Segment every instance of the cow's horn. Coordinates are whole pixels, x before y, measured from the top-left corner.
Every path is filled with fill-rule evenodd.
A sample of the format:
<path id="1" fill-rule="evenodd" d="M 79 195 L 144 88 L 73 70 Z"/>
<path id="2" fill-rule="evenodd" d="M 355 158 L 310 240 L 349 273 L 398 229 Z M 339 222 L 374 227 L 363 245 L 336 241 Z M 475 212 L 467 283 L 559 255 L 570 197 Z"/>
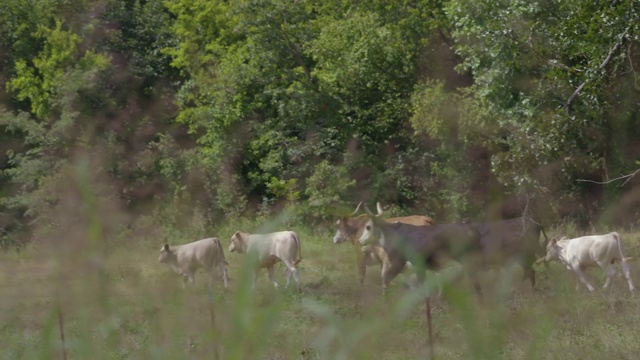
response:
<path id="1" fill-rule="evenodd" d="M 380 203 L 381 202 L 377 202 L 376 204 L 378 213 L 378 217 L 380 214 L 381 216 L 383 212 L 382 207 Z"/>
<path id="2" fill-rule="evenodd" d="M 351 215 L 352 216 L 353 216 L 357 213 L 361 206 L 363 202 L 361 201 L 358 205 L 355 210 Z"/>

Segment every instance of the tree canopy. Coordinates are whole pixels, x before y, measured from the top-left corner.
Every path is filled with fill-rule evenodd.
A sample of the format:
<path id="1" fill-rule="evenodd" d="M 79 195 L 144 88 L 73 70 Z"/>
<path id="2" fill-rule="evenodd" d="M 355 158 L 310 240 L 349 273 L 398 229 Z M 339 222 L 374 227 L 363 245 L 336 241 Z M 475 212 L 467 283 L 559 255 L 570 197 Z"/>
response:
<path id="1" fill-rule="evenodd" d="M 257 212 L 271 212 L 295 205 L 299 217 L 319 225 L 363 199 L 393 206 L 399 213 L 425 213 L 442 220 L 473 219 L 496 216 L 492 211 L 506 199 L 522 193 L 544 205 L 546 217 L 591 222 L 624 198 L 631 208 L 626 217 L 609 219 L 629 223 L 638 209 L 637 182 L 630 181 L 621 186 L 603 184 L 639 168 L 640 95 L 637 69 L 640 62 L 640 4 L 636 1 L 420 0 L 416 1 L 218 0 L 7 0 L 0 4 L 0 77 L 5 85 L 0 92 L 1 161 L 0 170 L 2 244 L 13 244 L 37 227 L 57 226 L 53 215 L 64 200 L 73 174 L 69 166 L 85 160 L 91 164 L 91 177 L 99 192 L 133 214 L 156 214 L 169 202 L 182 211 L 200 211 L 213 222 Z"/>

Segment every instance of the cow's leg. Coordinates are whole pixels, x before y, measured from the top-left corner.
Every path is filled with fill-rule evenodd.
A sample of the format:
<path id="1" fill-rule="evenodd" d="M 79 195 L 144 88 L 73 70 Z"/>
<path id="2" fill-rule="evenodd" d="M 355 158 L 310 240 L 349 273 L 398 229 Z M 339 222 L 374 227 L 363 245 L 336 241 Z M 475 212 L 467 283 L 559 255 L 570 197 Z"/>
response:
<path id="1" fill-rule="evenodd" d="M 289 284 L 289 278 L 292 276 L 294 280 L 296 287 L 300 286 L 299 285 L 299 277 L 297 269 L 293 266 L 289 269 L 288 270 L 289 272 L 287 280 L 287 287 Z"/>
<path id="2" fill-rule="evenodd" d="M 398 261 L 390 264 L 392 266 L 387 266 L 386 272 L 383 265 L 382 279 L 383 283 L 383 294 L 386 294 L 386 289 L 391 280 L 393 280 L 403 269 L 405 265 L 405 261 Z"/>
<path id="3" fill-rule="evenodd" d="M 578 267 L 574 269 L 574 270 L 580 281 L 587 287 L 589 291 L 594 291 L 595 289 L 588 281 L 583 271 L 584 270 L 579 267 Z"/>
<path id="4" fill-rule="evenodd" d="M 525 263 L 523 266 L 524 273 L 523 274 L 524 277 L 529 279 L 531 284 L 532 289 L 535 289 L 536 281 L 536 276 L 535 271 L 533 267 L 533 263 Z"/>
<path id="5" fill-rule="evenodd" d="M 218 265 L 222 275 L 224 286 L 226 289 L 228 286 L 228 277 L 227 264 L 223 261 L 221 261 Z"/>
<path id="6" fill-rule="evenodd" d="M 297 288 L 299 285 L 299 277 L 297 268 L 293 265 L 292 265 L 290 269 L 290 273 L 293 277 Z"/>
<path id="7" fill-rule="evenodd" d="M 471 282 L 474 289 L 479 299 L 483 299 L 483 295 L 480 283 L 479 275 L 480 265 L 479 266 L 480 260 L 472 258 L 467 258 L 465 262 L 464 261 L 465 266 L 465 270 L 468 277 Z"/>
<path id="8" fill-rule="evenodd" d="M 611 284 L 612 280 L 615 275 L 615 269 L 611 263 L 604 262 L 599 260 L 598 264 L 603 270 L 605 273 L 607 277 L 603 287 L 603 289 L 608 289 Z"/>
<path id="9" fill-rule="evenodd" d="M 381 275 L 382 290 L 383 296 L 386 292 L 387 284 L 385 281 L 385 278 L 387 273 L 390 269 L 390 265 L 389 262 L 384 262 L 383 260 L 382 264 Z"/>
<path id="10" fill-rule="evenodd" d="M 278 284 L 275 280 L 274 275 L 274 265 L 271 265 L 267 267 L 269 280 L 271 281 L 276 289 L 278 288 Z"/>
<path id="11" fill-rule="evenodd" d="M 629 286 L 629 290 L 633 292 L 635 289 L 630 274 L 630 270 L 628 265 L 625 260 L 621 260 L 620 263 L 620 265 L 627 281 Z"/>
<path id="12" fill-rule="evenodd" d="M 471 255 L 463 256 L 459 261 L 463 266 L 464 271 L 466 275 L 470 281 L 478 298 L 482 300 L 483 295 L 480 283 L 480 270 L 485 268 L 486 262 L 482 254 Z"/>
<path id="13" fill-rule="evenodd" d="M 417 280 L 418 286 L 423 286 L 426 280 L 426 270 L 422 267 L 418 267 L 415 272 Z M 427 298 L 430 298 L 431 297 L 431 293 L 430 292 L 427 296 Z"/>
<path id="14" fill-rule="evenodd" d="M 297 287 L 299 282 L 297 270 L 294 264 L 290 262 L 284 262 L 286 267 L 286 283 L 285 287 L 286 289 L 289 285 L 290 283 L 290 279 L 293 275 L 293 277 Z"/>
<path id="15" fill-rule="evenodd" d="M 365 254 L 356 247 L 356 258 L 358 271 L 359 279 L 360 284 L 363 284 L 365 280 L 366 273 L 366 269 Z"/>
<path id="16" fill-rule="evenodd" d="M 289 288 L 288 287 L 290 283 L 291 273 L 291 271 L 287 265 L 285 271 L 286 279 L 285 288 Z"/>
<path id="17" fill-rule="evenodd" d="M 208 269 L 210 276 L 209 285 L 213 290 L 213 287 L 216 281 L 215 267 L 215 263 L 214 265 L 211 265 Z"/>

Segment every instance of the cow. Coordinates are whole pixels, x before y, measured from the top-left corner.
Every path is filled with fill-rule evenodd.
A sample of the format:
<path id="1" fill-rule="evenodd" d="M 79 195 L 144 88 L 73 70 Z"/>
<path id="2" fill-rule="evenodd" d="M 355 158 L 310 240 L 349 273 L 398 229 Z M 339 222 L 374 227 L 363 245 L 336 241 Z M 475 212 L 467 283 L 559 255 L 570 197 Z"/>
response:
<path id="1" fill-rule="evenodd" d="M 539 255 L 544 253 L 548 239 L 543 227 L 528 216 L 515 218 L 490 222 L 468 224 L 478 230 L 481 236 L 478 250 L 477 265 L 487 268 L 493 265 L 500 266 L 510 262 L 517 262 L 523 269 L 523 279 L 529 278 L 532 288 L 535 289 L 536 281 L 534 266 Z M 540 243 L 540 234 L 544 235 L 544 243 Z M 476 276 L 478 272 L 472 272 L 472 277 Z"/>
<path id="2" fill-rule="evenodd" d="M 425 280 L 425 269 L 439 270 L 447 259 L 453 259 L 464 263 L 464 256 L 472 251 L 480 242 L 480 234 L 476 228 L 462 224 L 415 225 L 396 222 L 390 223 L 381 218 L 382 212 L 379 206 L 377 215 L 371 213 L 365 204 L 365 209 L 370 216 L 358 241 L 361 245 L 376 244 L 383 248 L 388 257 L 388 261 L 383 264 L 382 274 L 383 288 L 383 294 L 390 282 L 394 278 L 401 272 L 407 262 L 411 263 L 416 270 L 419 281 Z"/>
<path id="3" fill-rule="evenodd" d="M 201 267 L 210 273 L 213 281 L 215 276 L 213 271 L 217 265 L 221 271 L 225 289 L 228 285 L 227 262 L 225 258 L 224 251 L 219 238 L 212 237 L 181 245 L 173 245 L 165 244 L 160 250 L 159 262 L 169 265 L 175 272 L 183 276 L 183 280 L 191 283 L 195 283 L 195 273 L 197 269 Z"/>
<path id="4" fill-rule="evenodd" d="M 461 224 L 449 224 L 445 227 L 438 225 L 433 225 L 434 229 L 426 230 L 431 227 L 421 227 L 401 226 L 398 222 L 385 227 L 380 221 L 381 210 L 377 215 L 371 213 L 365 205 L 370 218 L 359 241 L 363 244 L 370 242 L 379 242 L 390 256 L 389 251 L 399 252 L 398 246 L 408 247 L 409 251 L 423 257 L 427 260 L 427 267 L 434 269 L 441 267 L 440 262 L 446 257 L 455 260 L 464 266 L 478 296 L 482 295 L 478 277 L 478 270 L 493 265 L 503 265 L 512 261 L 520 263 L 524 270 L 524 278 L 528 277 L 535 289 L 535 272 L 533 268 L 538 253 L 544 252 L 544 246 L 539 243 L 540 232 L 546 235 L 541 225 L 526 217 L 483 223 Z M 384 245 L 384 231 L 388 232 L 392 240 L 391 245 Z M 393 268 L 387 276 L 393 278 L 396 274 L 397 269 Z M 466 227 L 466 232 L 460 229 Z M 396 260 L 390 260 L 391 264 Z M 451 245 L 446 243 L 452 241 Z"/>
<path id="5" fill-rule="evenodd" d="M 300 240 L 296 232 L 292 231 L 283 231 L 264 234 L 249 234 L 238 230 L 231 238 L 231 243 L 229 247 L 229 252 L 246 253 L 257 257 L 257 266 L 255 270 L 253 281 L 253 287 L 255 288 L 257 274 L 260 268 L 267 268 L 269 279 L 277 289 L 278 285 L 274 278 L 274 265 L 281 260 L 286 266 L 286 288 L 289 284 L 292 275 L 298 287 L 299 281 L 296 265 L 302 260 Z"/>
<path id="6" fill-rule="evenodd" d="M 388 256 L 382 247 L 374 244 L 363 246 L 362 247 L 358 241 L 364 229 L 364 227 L 369 218 L 366 214 L 355 217 L 354 216 L 359 210 L 363 203 L 360 202 L 353 213 L 348 216 L 343 216 L 336 221 L 337 229 L 332 243 L 337 244 L 351 242 L 356 252 L 356 258 L 360 284 L 363 284 L 366 276 L 366 267 L 379 264 L 384 267 L 385 262 L 389 268 Z M 413 215 L 409 216 L 390 218 L 384 220 L 390 223 L 397 222 L 416 225 L 432 225 L 436 222 L 430 217 L 421 215 Z M 382 211 L 380 204 L 377 202 L 378 212 Z"/>
<path id="7" fill-rule="evenodd" d="M 547 252 L 544 258 L 545 261 L 557 260 L 567 267 L 566 268 L 575 272 L 580 282 L 577 283 L 576 289 L 578 289 L 581 281 L 590 291 L 594 291 L 594 287 L 589 282 L 586 278 L 584 272 L 587 268 L 599 266 L 608 275 L 603 287 L 604 289 L 608 288 L 616 272 L 613 265 L 617 261 L 622 269 L 628 283 L 629 289 L 632 293 L 635 289 L 630 275 L 630 271 L 627 262 L 630 258 L 625 257 L 624 252 L 624 247 L 620 235 L 616 232 L 612 232 L 607 234 L 586 236 L 571 239 L 564 237 L 558 240 L 555 238 L 550 241 L 547 246 Z"/>

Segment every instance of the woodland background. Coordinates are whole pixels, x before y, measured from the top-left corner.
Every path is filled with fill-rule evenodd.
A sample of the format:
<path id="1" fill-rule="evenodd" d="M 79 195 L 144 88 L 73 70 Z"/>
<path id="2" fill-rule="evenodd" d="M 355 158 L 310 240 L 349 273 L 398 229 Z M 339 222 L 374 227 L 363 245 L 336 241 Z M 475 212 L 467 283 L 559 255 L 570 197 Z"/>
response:
<path id="1" fill-rule="evenodd" d="M 406 0 L 323 1 L 287 0 L 224 1 L 216 0 L 3 0 L 0 4 L 0 106 L 0 241 L 4 247 L 22 244 L 88 216 L 86 211 L 71 205 L 80 197 L 116 216 L 101 231 L 143 228 L 196 218 L 212 226 L 237 217 L 259 218 L 287 211 L 295 221 L 331 229 L 337 215 L 351 211 L 359 201 L 380 202 L 396 214 L 423 213 L 441 222 L 515 216 L 526 207 L 544 224 L 571 221 L 583 227 L 601 223 L 619 226 L 637 226 L 640 208 L 640 175 L 616 179 L 640 169 L 640 22 L 638 1 Z"/>

